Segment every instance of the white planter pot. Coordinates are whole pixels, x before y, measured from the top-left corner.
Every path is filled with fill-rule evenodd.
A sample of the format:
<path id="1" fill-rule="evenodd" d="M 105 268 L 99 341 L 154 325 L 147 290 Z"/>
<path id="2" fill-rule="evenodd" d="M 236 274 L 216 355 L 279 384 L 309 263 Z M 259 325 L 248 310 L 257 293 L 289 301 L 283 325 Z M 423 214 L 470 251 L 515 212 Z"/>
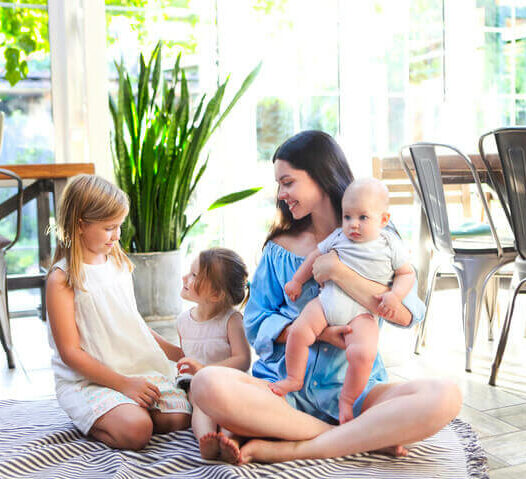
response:
<path id="1" fill-rule="evenodd" d="M 146 321 L 167 321 L 175 319 L 182 309 L 182 301 L 180 295 L 182 284 L 181 255 L 179 250 L 165 252 L 139 253 L 128 254 L 135 267 L 133 275 L 134 288 L 139 312 Z"/>

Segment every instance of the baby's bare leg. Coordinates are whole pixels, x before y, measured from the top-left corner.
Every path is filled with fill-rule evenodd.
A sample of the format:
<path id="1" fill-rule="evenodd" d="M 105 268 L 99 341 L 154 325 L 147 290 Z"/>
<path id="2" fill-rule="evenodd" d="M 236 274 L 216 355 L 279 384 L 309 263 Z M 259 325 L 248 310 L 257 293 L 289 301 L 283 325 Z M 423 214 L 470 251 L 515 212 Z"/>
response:
<path id="1" fill-rule="evenodd" d="M 292 391 L 299 391 L 303 385 L 308 357 L 308 347 L 314 343 L 323 330 L 327 325 L 327 323 L 320 300 L 316 298 L 307 304 L 299 316 L 290 327 L 286 345 L 286 353 L 285 353 L 287 372 L 287 378 L 270 385 L 270 387 L 274 393 L 283 396 Z"/>
<path id="2" fill-rule="evenodd" d="M 356 400 L 364 389 L 368 381 L 377 352 L 378 336 L 379 332 L 377 319 L 369 314 L 362 314 L 351 320 L 352 332 L 345 335 L 346 347 L 346 354 L 349 364 L 346 374 L 339 402 L 339 419 L 342 424 L 354 418 L 352 408 Z"/>

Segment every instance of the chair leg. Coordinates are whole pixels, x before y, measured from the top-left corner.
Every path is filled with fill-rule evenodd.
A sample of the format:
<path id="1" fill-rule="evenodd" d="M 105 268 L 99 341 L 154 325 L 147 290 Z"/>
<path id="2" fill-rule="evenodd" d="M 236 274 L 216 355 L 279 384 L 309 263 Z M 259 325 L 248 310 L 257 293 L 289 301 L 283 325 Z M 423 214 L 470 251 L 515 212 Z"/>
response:
<path id="1" fill-rule="evenodd" d="M 508 337 L 511 321 L 513 315 L 516 298 L 521 288 L 526 282 L 526 278 L 523 278 L 514 289 L 511 296 L 506 314 L 506 316 L 502 331 L 501 336 L 495 358 L 492 367 L 489 383 L 490 385 L 495 386 L 497 376 L 502 360 Z"/>
<path id="2" fill-rule="evenodd" d="M 465 337 L 466 357 L 465 370 L 470 373 L 472 369 L 472 352 L 478 328 L 485 287 L 488 278 L 499 264 L 491 258 L 483 259 L 475 259 L 472 257 L 460 257 L 456 256 L 453 263 L 459 282 L 462 300 L 462 314 Z"/>
<path id="3" fill-rule="evenodd" d="M 12 344 L 7 309 L 3 295 L 0 295 L 0 341 L 5 352 L 9 369 L 15 368 L 15 363 L 13 354 L 12 349 Z"/>
<path id="4" fill-rule="evenodd" d="M 493 325 L 495 320 L 497 316 L 497 298 L 499 287 L 499 278 L 492 278 L 487 282 L 484 298 L 484 305 L 487 313 L 488 321 L 488 340 L 492 342 L 494 338 L 493 333 Z"/>
<path id="5" fill-rule="evenodd" d="M 430 265 L 428 273 L 426 294 L 424 302 L 426 308 L 424 317 L 421 324 L 418 326 L 417 335 L 414 351 L 415 354 L 420 354 L 420 350 L 421 346 L 425 346 L 426 335 L 427 331 L 427 322 L 429 311 L 429 307 L 432 295 L 435 285 L 438 268 L 438 265 Z"/>

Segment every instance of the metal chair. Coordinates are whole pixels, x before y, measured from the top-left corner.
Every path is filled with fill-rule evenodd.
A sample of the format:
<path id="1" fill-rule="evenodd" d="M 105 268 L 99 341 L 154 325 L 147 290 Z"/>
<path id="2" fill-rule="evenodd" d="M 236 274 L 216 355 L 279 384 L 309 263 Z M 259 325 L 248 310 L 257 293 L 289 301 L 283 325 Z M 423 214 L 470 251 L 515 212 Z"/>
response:
<path id="1" fill-rule="evenodd" d="M 13 246 L 19 238 L 21 230 L 23 195 L 23 188 L 22 181 L 18 175 L 8 170 L 0 169 L 0 174 L 13 178 L 17 182 L 18 190 L 16 197 L 17 199 L 17 224 L 15 237 L 12 241 L 0 235 L 0 340 L 7 356 L 8 367 L 11 369 L 15 367 L 12 346 L 12 342 L 8 309 L 7 282 L 7 276 L 5 256 L 5 252 Z M 3 131 L 3 113 L 0 112 L 0 151 L 1 151 Z"/>
<path id="2" fill-rule="evenodd" d="M 402 147 L 400 153 L 401 163 L 419 198 L 425 213 L 425 222 L 434 247 L 429 259 L 429 265 L 424 265 L 427 271 L 427 285 L 425 303 L 428 307 L 439 267 L 445 258 L 450 261 L 458 279 L 462 298 L 462 314 L 465 337 L 466 355 L 465 370 L 471 372 L 472 366 L 472 352 L 477 331 L 485 289 L 492 276 L 501 266 L 514 260 L 517 252 L 511 244 L 503 246 L 497 234 L 490 211 L 483 193 L 479 177 L 470 159 L 457 149 L 449 145 L 434 143 L 417 143 Z M 453 240 L 450 231 L 443 181 L 436 152 L 437 148 L 447 149 L 457 155 L 466 163 L 473 179 L 491 230 L 491 240 L 476 237 L 464 238 Z M 427 313 L 418 332 L 417 345 L 425 333 Z M 408 149 L 410 154 L 403 156 Z"/>
<path id="3" fill-rule="evenodd" d="M 509 127 L 495 130 L 482 135 L 479 141 L 480 156 L 488 171 L 489 178 L 498 196 L 509 222 L 514 235 L 516 248 L 519 254 L 516 258 L 514 272 L 510 288 L 510 296 L 505 319 L 498 347 L 492 368 L 489 384 L 496 385 L 496 379 L 506 345 L 517 296 L 522 287 L 526 282 L 526 144 L 526 128 Z M 492 166 L 484 150 L 484 140 L 490 136 L 494 136 L 497 145 L 499 165 L 502 173 Z"/>

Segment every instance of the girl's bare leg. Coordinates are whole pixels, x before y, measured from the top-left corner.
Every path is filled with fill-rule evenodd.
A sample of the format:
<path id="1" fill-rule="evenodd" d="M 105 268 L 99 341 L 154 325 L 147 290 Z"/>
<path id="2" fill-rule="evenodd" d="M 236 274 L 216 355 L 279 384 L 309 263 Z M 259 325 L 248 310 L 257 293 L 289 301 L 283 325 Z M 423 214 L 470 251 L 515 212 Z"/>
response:
<path id="1" fill-rule="evenodd" d="M 352 325 L 352 332 L 345 335 L 346 349 L 346 354 L 349 365 L 347 369 L 339 401 L 339 420 L 340 424 L 350 421 L 353 417 L 353 405 L 366 386 L 377 354 L 378 338 L 379 331 L 377 319 L 369 314 L 361 314 L 353 319 L 350 324 Z"/>
<path id="2" fill-rule="evenodd" d="M 191 388 L 193 402 L 207 415 L 215 422 L 238 436 L 253 437 L 276 437 L 292 440 L 296 440 L 313 438 L 331 428 L 327 423 L 294 409 L 282 398 L 272 393 L 268 386 L 269 382 L 254 378 L 236 369 L 214 366 L 209 366 L 200 370 L 193 378 Z"/>
<path id="3" fill-rule="evenodd" d="M 98 419 L 92 427 L 88 434 L 112 448 L 123 449 L 140 450 L 146 446 L 150 440 L 153 430 L 153 423 L 148 410 L 137 405 L 129 404 L 122 404 L 112 409 Z"/>
<path id="4" fill-rule="evenodd" d="M 319 298 L 315 298 L 306 305 L 299 316 L 290 327 L 287 339 L 285 356 L 286 360 L 287 378 L 270 384 L 270 389 L 276 394 L 284 397 L 287 393 L 300 390 L 303 385 L 308 359 L 309 348 L 327 325 L 325 315 Z"/>
<path id="5" fill-rule="evenodd" d="M 218 459 L 220 451 L 219 446 L 219 437 L 217 424 L 200 409 L 193 403 L 192 428 L 195 436 L 198 441 L 202 458 L 213 460 Z"/>
<path id="6" fill-rule="evenodd" d="M 149 411 L 151 415 L 154 427 L 154 432 L 160 434 L 164 434 L 179 430 L 186 429 L 190 426 L 191 416 L 185 413 L 163 413 L 155 409 Z"/>
<path id="7" fill-rule="evenodd" d="M 278 462 L 295 459 L 335 457 L 386 448 L 392 446 L 411 443 L 422 440 L 436 433 L 452 420 L 459 412 L 462 400 L 459 388 L 453 382 L 437 380 L 419 380 L 400 384 L 383 384 L 375 386 L 364 401 L 362 414 L 352 421 L 331 429 L 310 440 L 298 441 L 279 441 L 251 440 L 241 448 L 243 462 Z"/>

